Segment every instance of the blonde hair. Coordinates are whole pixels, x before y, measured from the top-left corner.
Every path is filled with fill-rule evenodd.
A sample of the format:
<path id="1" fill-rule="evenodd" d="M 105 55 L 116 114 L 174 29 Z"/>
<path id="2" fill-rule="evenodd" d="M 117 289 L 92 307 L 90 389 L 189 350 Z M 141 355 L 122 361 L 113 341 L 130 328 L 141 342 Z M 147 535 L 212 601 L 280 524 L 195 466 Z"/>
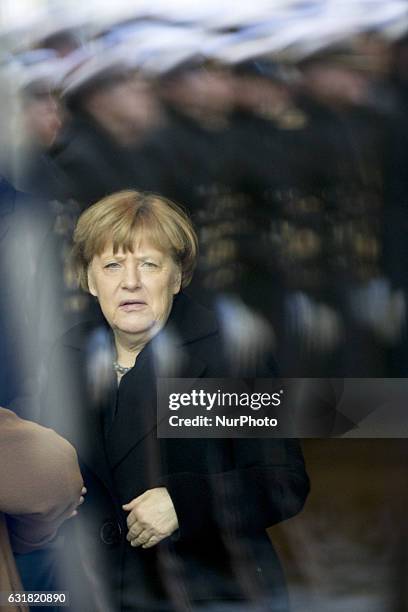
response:
<path id="1" fill-rule="evenodd" d="M 114 253 L 121 249 L 132 252 L 136 240 L 142 237 L 148 239 L 154 248 L 169 253 L 181 270 L 182 276 L 182 288 L 186 287 L 191 281 L 198 254 L 198 242 L 196 233 L 186 212 L 176 204 L 165 198 L 156 194 L 127 190 L 109 195 L 93 205 L 80 215 L 75 229 L 72 255 L 73 263 L 80 285 L 85 291 L 89 291 L 88 282 L 88 268 L 94 256 L 101 254 L 108 244 L 112 244 Z"/>

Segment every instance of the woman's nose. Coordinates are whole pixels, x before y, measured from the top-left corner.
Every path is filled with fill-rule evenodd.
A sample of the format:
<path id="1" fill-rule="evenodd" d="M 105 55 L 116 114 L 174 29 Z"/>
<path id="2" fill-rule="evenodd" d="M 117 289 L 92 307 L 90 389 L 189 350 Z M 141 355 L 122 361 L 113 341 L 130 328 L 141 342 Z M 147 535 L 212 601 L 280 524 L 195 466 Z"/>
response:
<path id="1" fill-rule="evenodd" d="M 127 289 L 132 290 L 139 288 L 141 285 L 141 281 L 140 270 L 138 265 L 129 264 L 125 268 L 122 281 L 122 286 Z"/>

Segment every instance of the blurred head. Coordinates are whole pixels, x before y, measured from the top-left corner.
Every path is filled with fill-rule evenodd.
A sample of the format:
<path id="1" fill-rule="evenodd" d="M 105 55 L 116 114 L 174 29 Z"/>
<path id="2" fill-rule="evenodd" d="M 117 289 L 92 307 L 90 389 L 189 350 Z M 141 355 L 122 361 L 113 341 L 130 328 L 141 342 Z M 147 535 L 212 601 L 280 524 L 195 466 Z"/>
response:
<path id="1" fill-rule="evenodd" d="M 70 108 L 84 110 L 118 141 L 123 144 L 130 144 L 146 131 L 154 127 L 160 116 L 160 110 L 150 84 L 132 71 L 127 70 L 103 76 L 91 82 L 73 96 L 69 102 Z"/>
<path id="2" fill-rule="evenodd" d="M 227 113 L 232 110 L 233 102 L 233 80 L 230 71 L 224 68 L 218 66 L 196 67 L 177 71 L 173 74 L 165 77 L 160 84 L 160 92 L 164 99 L 181 109 L 187 111 L 195 109 L 204 113 Z"/>
<path id="3" fill-rule="evenodd" d="M 290 92 L 288 88 L 284 83 L 254 75 L 250 75 L 238 74 L 235 80 L 235 100 L 237 108 L 253 112 L 264 109 L 278 110 L 287 106 L 291 102 Z"/>
<path id="4" fill-rule="evenodd" d="M 23 92 L 22 96 L 23 100 L 23 110 L 24 134 L 28 141 L 41 148 L 47 149 L 53 144 L 57 136 L 61 126 L 61 115 L 59 106 L 54 95 L 48 91 L 44 90 L 33 90 Z"/>
<path id="5" fill-rule="evenodd" d="M 365 72 L 346 63 L 322 59 L 305 64 L 302 71 L 303 76 L 302 81 L 304 90 L 322 103 L 332 106 L 356 106 L 363 105 L 366 101 L 369 89 L 369 75 Z"/>
<path id="6" fill-rule="evenodd" d="M 155 335 L 165 324 L 170 313 L 174 296 L 190 282 L 197 258 L 197 237 L 188 217 L 177 205 L 159 196 L 131 191 L 123 191 L 105 198 L 85 211 L 79 219 L 74 235 L 73 256 L 81 286 L 97 298 L 105 318 L 114 331 L 149 339 Z"/>
<path id="7" fill-rule="evenodd" d="M 246 60 L 235 65 L 233 73 L 234 81 L 234 96 L 235 104 L 238 109 L 256 113 L 260 111 L 267 110 L 278 113 L 281 110 L 285 109 L 291 102 L 291 92 L 288 84 L 289 74 L 286 68 L 277 63 L 266 60 L 258 59 Z"/>

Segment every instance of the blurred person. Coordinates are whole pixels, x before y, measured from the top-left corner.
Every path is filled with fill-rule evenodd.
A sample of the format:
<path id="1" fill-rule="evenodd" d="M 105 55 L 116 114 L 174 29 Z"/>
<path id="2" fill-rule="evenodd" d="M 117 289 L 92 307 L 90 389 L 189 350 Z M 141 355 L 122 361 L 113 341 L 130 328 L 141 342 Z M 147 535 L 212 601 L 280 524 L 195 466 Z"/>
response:
<path id="1" fill-rule="evenodd" d="M 322 247 L 322 227 L 325 214 L 321 193 L 323 173 L 319 161 L 309 153 L 316 145 L 310 136 L 310 118 L 296 98 L 296 75 L 288 66 L 260 57 L 236 63 L 233 67 L 234 99 L 233 128 L 230 135 L 231 190 L 244 205 L 239 217 L 243 226 L 238 240 L 241 275 L 240 291 L 245 303 L 267 319 L 276 332 L 281 371 L 288 375 L 326 375 L 332 365 L 326 356 L 338 340 L 339 325 L 329 309 L 317 308 L 314 329 L 299 325 L 295 331 L 291 329 L 292 301 L 298 293 L 314 295 L 317 303 L 322 302 L 325 283 L 325 257 Z M 299 329 L 308 340 L 302 343 L 299 337 Z M 297 310 L 296 319 L 301 319 Z"/>
<path id="2" fill-rule="evenodd" d="M 362 289 L 369 291 L 369 284 L 382 278 L 384 274 L 382 229 L 384 210 L 383 158 L 384 140 L 387 128 L 387 116 L 371 102 L 372 83 L 376 76 L 370 57 L 356 52 L 351 44 L 338 47 L 329 47 L 299 61 L 301 76 L 298 88 L 297 103 L 307 117 L 303 146 L 303 166 L 308 174 L 313 195 L 319 203 L 319 215 L 307 215 L 306 224 L 316 223 L 319 251 L 321 255 L 319 268 L 321 276 L 319 292 L 302 292 L 290 306 L 298 323 L 309 320 L 333 322 L 328 327 L 339 330 L 334 335 L 335 342 L 330 351 L 324 350 L 326 361 L 333 366 L 332 375 L 345 376 L 383 375 L 386 370 L 386 348 L 370 324 L 363 322 L 356 303 L 358 292 Z M 317 339 L 320 334 L 312 331 L 317 327 L 313 324 L 309 327 Z M 318 314 L 323 307 L 328 316 L 323 317 Z M 309 150 L 315 151 L 314 157 L 306 156 Z M 299 151 L 297 162 L 302 159 Z"/>
<path id="3" fill-rule="evenodd" d="M 165 193 L 174 200 L 188 207 L 198 231 L 201 248 L 196 274 L 188 291 L 200 301 L 213 308 L 219 294 L 230 295 L 233 301 L 242 298 L 241 270 L 246 264 L 239 258 L 240 251 L 239 242 L 248 235 L 248 213 L 245 201 L 234 190 L 234 179 L 236 171 L 232 135 L 235 129 L 233 118 L 233 79 L 229 68 L 210 62 L 204 62 L 198 55 L 192 55 L 162 74 L 158 80 L 158 92 L 166 108 L 167 123 L 161 133 L 161 139 L 172 178 L 169 182 L 169 188 Z"/>
<path id="4" fill-rule="evenodd" d="M 332 107 L 341 107 L 350 105 L 358 105 L 362 103 L 366 97 L 368 89 L 368 84 L 367 80 L 363 74 L 356 70 L 352 69 L 344 63 L 344 58 L 334 59 L 324 53 L 319 57 L 313 57 L 303 63 L 304 84 L 304 88 L 316 98 Z"/>
<path id="5" fill-rule="evenodd" d="M 84 318 L 93 316 L 89 301 L 80 296 L 67 263 L 66 254 L 70 247 L 73 229 L 80 210 L 78 205 L 70 195 L 69 183 L 54 159 L 60 145 L 60 140 L 66 119 L 65 112 L 57 98 L 59 73 L 64 70 L 64 65 L 54 52 L 42 49 L 26 53 L 26 62 L 32 61 L 25 69 L 26 74 L 20 87 L 19 96 L 21 101 L 20 138 L 21 142 L 16 154 L 16 185 L 30 195 L 32 206 L 44 208 L 49 218 L 50 226 L 38 251 L 38 257 L 35 261 L 42 272 L 35 277 L 36 313 L 35 319 L 37 327 L 39 348 L 41 355 L 63 331 Z"/>
<path id="6" fill-rule="evenodd" d="M 392 84 L 393 46 L 390 40 L 379 31 L 368 31 L 360 35 L 355 37 L 353 45 L 356 53 L 360 57 L 360 61 L 364 72 L 368 73 L 368 91 L 366 97 L 365 104 L 367 107 L 377 111 L 381 115 L 392 115 L 395 111 L 398 103 L 396 93 Z"/>
<path id="7" fill-rule="evenodd" d="M 215 130 L 223 125 L 228 118 L 228 114 L 232 109 L 232 88 L 231 75 L 228 68 L 221 65 L 213 64 L 209 61 L 201 65 L 203 59 L 192 57 L 181 64 L 167 71 L 163 76 L 160 86 L 161 95 L 174 111 L 178 111 L 196 119 L 202 125 Z"/>
<path id="8" fill-rule="evenodd" d="M 55 539 L 59 527 L 69 518 L 77 513 L 76 508 L 84 501 L 81 475 L 79 469 L 76 454 L 72 446 L 51 430 L 19 418 L 11 411 L 0 408 L 0 590 L 3 595 L 25 589 L 41 591 L 53 590 L 57 588 L 56 568 L 50 564 L 49 559 L 43 552 Z M 1 609 L 14 610 L 29 609 L 25 606 L 10 604 Z"/>
<path id="9" fill-rule="evenodd" d="M 58 106 L 56 101 L 49 91 L 41 91 L 40 86 L 37 91 L 25 92 L 25 104 L 24 113 L 25 129 L 31 140 L 37 142 L 41 147 L 48 148 L 54 143 L 61 124 L 58 114 Z"/>
<path id="10" fill-rule="evenodd" d="M 40 78 L 25 85 L 20 92 L 21 108 L 21 117 L 19 138 L 21 143 L 17 150 L 15 182 L 20 189 L 46 200 L 58 200 L 63 201 L 67 195 L 64 179 L 59 169 L 52 159 L 51 153 L 52 147 L 56 140 L 62 124 L 60 108 L 50 82 Z"/>
<path id="11" fill-rule="evenodd" d="M 20 190 L 28 192 L 37 197 L 37 205 L 56 199 L 64 200 L 66 194 L 63 177 L 51 158 L 51 150 L 60 131 L 62 120 L 61 110 L 57 101 L 56 86 L 57 78 L 62 68 L 54 52 L 46 49 L 39 49 L 13 56 L 3 67 L 1 75 L 4 111 L 2 117 L 5 127 L 4 154 L 5 158 L 1 165 L 1 173 Z"/>
<path id="12" fill-rule="evenodd" d="M 238 112 L 247 113 L 254 118 L 263 118 L 267 120 L 277 122 L 282 128 L 291 129 L 298 129 L 304 125 L 305 118 L 295 106 L 293 96 L 293 81 L 295 77 L 289 67 L 264 58 L 255 58 L 237 63 L 233 66 L 234 86 L 234 107 Z M 265 127 L 269 124 L 265 123 Z"/>
<path id="13" fill-rule="evenodd" d="M 278 346 L 285 346 L 287 339 L 282 336 L 284 329 L 284 298 L 294 276 L 308 275 L 308 270 L 299 257 L 294 267 L 292 257 L 284 250 L 288 247 L 284 229 L 296 214 L 294 199 L 302 191 L 301 178 L 296 163 L 301 151 L 302 135 L 305 124 L 305 115 L 296 108 L 289 76 L 285 68 L 265 58 L 253 58 L 233 65 L 234 95 L 233 131 L 231 129 L 231 166 L 234 170 L 230 177 L 233 190 L 245 204 L 245 230 L 239 239 L 242 276 L 241 281 L 241 294 L 246 304 L 260 312 L 272 325 L 278 336 Z M 291 347 L 291 360 L 295 358 L 296 347 Z M 279 360 L 281 367 L 285 367 L 281 354 Z"/>
<path id="14" fill-rule="evenodd" d="M 172 185 L 176 191 L 170 195 L 189 208 L 195 221 L 199 223 L 207 208 L 213 208 L 212 199 L 216 202 L 218 195 L 222 196 L 228 188 L 228 133 L 231 128 L 230 117 L 233 99 L 232 80 L 228 69 L 221 66 L 203 63 L 203 59 L 193 54 L 182 62 L 168 69 L 158 80 L 158 93 L 165 106 L 167 123 L 161 136 L 167 147 L 168 154 L 173 149 L 173 155 L 169 157 L 170 168 L 174 178 Z M 183 172 L 178 171 L 182 165 Z"/>
<path id="15" fill-rule="evenodd" d="M 175 48 L 175 65 L 166 57 L 167 68 L 158 78 L 158 91 L 166 110 L 166 121 L 160 133 L 163 149 L 172 177 L 166 194 L 188 206 L 197 229 L 201 247 L 197 268 L 187 293 L 214 310 L 225 320 L 230 315 L 242 321 L 242 329 L 253 330 L 252 343 L 257 344 L 262 336 L 268 342 L 274 342 L 275 334 L 267 304 L 273 299 L 269 284 L 265 294 L 260 262 L 261 257 L 257 232 L 259 228 L 253 222 L 258 213 L 260 203 L 248 202 L 247 194 L 236 188 L 240 180 L 244 181 L 236 135 L 242 121 L 236 111 L 236 98 L 235 77 L 230 67 L 204 59 L 193 50 L 186 52 L 183 62 Z M 235 329 L 235 339 L 249 335 L 244 332 L 237 334 Z M 186 170 L 180 173 L 180 165 Z"/>
<path id="16" fill-rule="evenodd" d="M 136 188 L 163 192 L 162 184 L 165 179 L 166 167 L 162 162 L 152 135 L 161 118 L 161 113 L 150 84 L 137 73 L 135 69 L 128 66 L 126 60 L 105 58 L 103 51 L 98 55 L 88 58 L 66 77 L 63 97 L 70 113 L 63 139 L 55 154 L 55 160 L 69 182 L 69 195 L 85 208 L 109 193 L 126 188 Z"/>
<path id="17" fill-rule="evenodd" d="M 245 359 L 223 344 L 224 335 L 213 314 L 187 297 L 183 291 L 192 277 L 197 255 L 197 238 L 188 217 L 179 207 L 160 196 L 125 190 L 101 200 L 82 214 L 75 231 L 73 253 L 82 287 L 97 298 L 106 322 L 103 326 L 85 325 L 74 328 L 60 340 L 51 358 L 48 383 L 44 398 L 43 422 L 56 428 L 78 451 L 87 490 L 87 502 L 80 514 L 79 533 L 67 537 L 65 557 L 73 610 L 163 611 L 192 609 L 273 610 L 281 612 L 288 610 L 283 573 L 265 530 L 267 526 L 293 516 L 302 509 L 309 487 L 300 448 L 296 440 L 200 439 L 158 439 L 156 429 L 156 376 L 197 378 L 239 376 L 275 377 L 275 365 L 268 351 Z"/>
<path id="18" fill-rule="evenodd" d="M 209 63 L 201 66 L 199 58 L 194 57 L 161 78 L 159 91 L 165 100 L 174 134 L 169 130 L 168 140 L 178 145 L 179 154 L 173 157 L 189 170 L 176 182 L 175 198 L 183 202 L 188 201 L 198 229 L 201 249 L 197 272 L 191 288 L 200 300 L 200 292 L 213 292 L 213 305 L 217 308 L 217 295 L 231 296 L 232 304 L 237 299 L 257 317 L 263 317 L 278 337 L 278 346 L 282 347 L 279 361 L 287 374 L 325 375 L 331 365 L 325 351 L 337 343 L 341 326 L 328 308 L 323 331 L 307 330 L 314 338 L 314 359 L 306 356 L 307 340 L 301 350 L 298 334 L 288 337 L 288 307 L 285 299 L 289 292 L 305 290 L 317 293 L 317 301 L 324 301 L 320 290 L 324 285 L 324 257 L 321 247 L 320 225 L 325 214 L 318 189 L 322 182 L 323 169 L 317 168 L 317 160 L 310 160 L 310 148 L 316 145 L 311 141 L 308 118 L 294 97 L 288 69 L 263 58 L 250 59 L 227 69 Z M 209 74 L 218 84 L 214 96 L 210 85 Z M 319 326 L 322 319 L 320 315 L 315 318 Z M 180 175 L 176 167 L 173 174 Z"/>

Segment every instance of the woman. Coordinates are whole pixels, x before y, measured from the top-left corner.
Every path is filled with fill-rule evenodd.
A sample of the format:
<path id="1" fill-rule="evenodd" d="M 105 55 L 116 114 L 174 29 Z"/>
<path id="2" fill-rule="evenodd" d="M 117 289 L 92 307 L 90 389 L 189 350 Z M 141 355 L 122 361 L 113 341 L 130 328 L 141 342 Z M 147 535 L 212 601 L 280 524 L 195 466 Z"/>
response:
<path id="1" fill-rule="evenodd" d="M 53 540 L 58 529 L 64 521 L 76 512 L 76 508 L 83 499 L 81 495 L 82 481 L 75 452 L 71 445 L 54 432 L 31 422 L 19 418 L 11 411 L 0 408 L 0 591 L 2 595 L 23 590 L 12 552 L 19 553 L 20 558 L 29 553 L 40 551 Z M 5 607 L 8 610 L 19 610 L 24 608 L 16 604 Z"/>
<path id="2" fill-rule="evenodd" d="M 282 572 L 265 530 L 269 526 L 295 514 L 303 507 L 309 486 L 300 449 L 296 441 L 272 440 L 157 439 L 156 431 L 156 380 L 158 376 L 223 378 L 231 375 L 273 377 L 273 363 L 253 364 L 240 373 L 230 366 L 215 315 L 189 300 L 183 291 L 191 279 L 197 256 L 197 239 L 188 217 L 174 204 L 156 195 L 126 191 L 104 198 L 81 215 L 74 234 L 74 260 L 82 287 L 97 298 L 106 322 L 100 327 L 90 324 L 78 326 L 65 335 L 53 353 L 44 419 L 77 447 L 88 492 L 87 500 L 77 524 L 80 530 L 67 565 L 72 594 L 80 593 L 73 610 L 100 610 L 143 611 L 229 609 L 286 611 L 287 605 Z M 89 587 L 78 587 L 85 572 Z"/>

